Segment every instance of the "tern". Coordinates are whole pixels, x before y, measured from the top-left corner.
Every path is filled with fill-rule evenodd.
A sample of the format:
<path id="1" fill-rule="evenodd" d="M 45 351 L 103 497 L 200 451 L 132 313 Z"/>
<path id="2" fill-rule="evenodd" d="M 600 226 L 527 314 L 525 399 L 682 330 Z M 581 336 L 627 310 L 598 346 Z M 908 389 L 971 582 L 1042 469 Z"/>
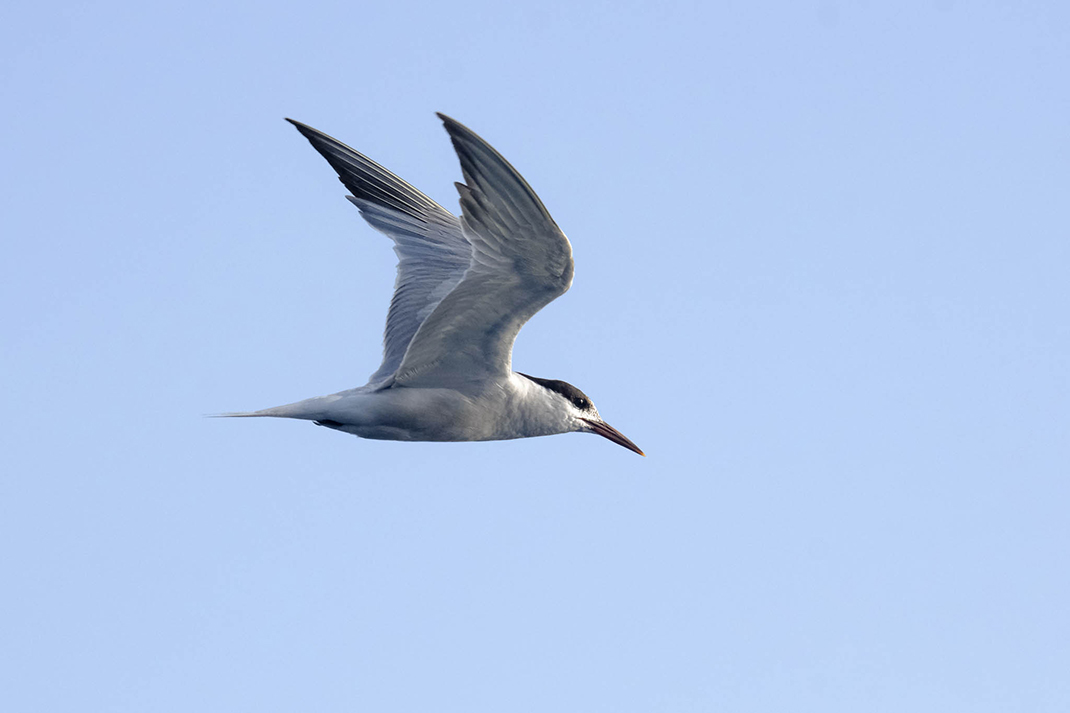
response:
<path id="1" fill-rule="evenodd" d="M 366 222 L 393 240 L 398 260 L 395 288 L 387 316 L 382 363 L 365 386 L 254 412 L 223 414 L 227 416 L 301 419 L 363 438 L 406 441 L 477 441 L 514 439 L 572 432 L 595 433 L 643 456 L 642 450 L 604 420 L 584 392 L 564 381 L 529 376 L 512 370 L 512 348 L 520 328 L 539 310 L 570 289 L 575 268 L 570 243 L 524 178 L 492 147 L 465 125 L 438 113 L 459 158 L 465 183 L 455 183 L 460 196 L 461 217 L 454 215 L 390 171 L 333 138 L 300 122 L 288 119 L 335 170 Z"/>

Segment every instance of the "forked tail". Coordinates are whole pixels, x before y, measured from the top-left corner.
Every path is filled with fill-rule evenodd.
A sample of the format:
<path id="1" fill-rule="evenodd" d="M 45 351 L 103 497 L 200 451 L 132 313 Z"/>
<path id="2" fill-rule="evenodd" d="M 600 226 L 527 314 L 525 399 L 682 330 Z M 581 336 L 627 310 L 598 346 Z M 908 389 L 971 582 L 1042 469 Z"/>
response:
<path id="1" fill-rule="evenodd" d="M 219 418 L 272 417 L 311 420 L 318 420 L 325 417 L 323 408 L 325 399 L 321 397 L 317 397 L 290 404 L 249 412 L 233 412 L 214 414 L 208 414 L 208 417 Z"/>

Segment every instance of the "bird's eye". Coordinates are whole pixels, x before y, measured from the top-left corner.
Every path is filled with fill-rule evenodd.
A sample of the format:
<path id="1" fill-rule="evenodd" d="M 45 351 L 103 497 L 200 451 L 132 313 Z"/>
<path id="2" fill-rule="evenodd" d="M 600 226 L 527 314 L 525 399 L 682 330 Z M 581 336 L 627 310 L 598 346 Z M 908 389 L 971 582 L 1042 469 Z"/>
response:
<path id="1" fill-rule="evenodd" d="M 573 399 L 573 404 L 578 408 L 582 410 L 587 410 L 590 406 L 590 401 L 581 397 L 577 397 Z"/>

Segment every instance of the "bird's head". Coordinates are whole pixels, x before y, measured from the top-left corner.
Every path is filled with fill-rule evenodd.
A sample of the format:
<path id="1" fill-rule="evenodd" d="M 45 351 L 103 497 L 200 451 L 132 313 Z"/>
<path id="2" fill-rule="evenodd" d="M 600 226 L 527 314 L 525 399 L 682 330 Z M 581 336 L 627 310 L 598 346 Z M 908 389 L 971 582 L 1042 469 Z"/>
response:
<path id="1" fill-rule="evenodd" d="M 565 417 L 567 430 L 573 432 L 595 433 L 640 455 L 645 456 L 642 450 L 626 437 L 602 419 L 590 398 L 576 387 L 564 381 L 544 379 L 520 374 L 549 391 L 558 411 Z"/>

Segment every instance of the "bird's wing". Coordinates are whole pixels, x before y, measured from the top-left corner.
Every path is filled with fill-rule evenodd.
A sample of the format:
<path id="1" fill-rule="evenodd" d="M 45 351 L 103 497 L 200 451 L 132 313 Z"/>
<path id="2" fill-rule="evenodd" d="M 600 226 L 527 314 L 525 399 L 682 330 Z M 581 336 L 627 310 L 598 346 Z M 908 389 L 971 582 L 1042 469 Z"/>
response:
<path id="1" fill-rule="evenodd" d="M 507 161 L 474 132 L 450 118 L 439 113 L 460 160 L 465 182 L 457 185 L 462 209 L 461 228 L 471 247 L 471 262 L 460 283 L 438 304 L 416 332 L 393 379 L 401 386 L 458 386 L 490 377 L 505 377 L 511 372 L 511 351 L 519 330 L 537 311 L 570 288 L 574 270 L 571 246 L 529 185 Z"/>
<path id="2" fill-rule="evenodd" d="M 388 313 L 384 337 L 384 356 L 381 366 L 370 378 L 368 386 L 386 385 L 399 366 L 412 339 L 421 324 L 441 301 L 461 280 L 471 261 L 471 247 L 462 232 L 458 218 L 390 171 L 333 138 L 304 124 L 288 119 L 338 173 L 340 180 L 352 194 L 349 198 L 369 224 L 392 239 L 399 260 L 394 292 Z"/>

